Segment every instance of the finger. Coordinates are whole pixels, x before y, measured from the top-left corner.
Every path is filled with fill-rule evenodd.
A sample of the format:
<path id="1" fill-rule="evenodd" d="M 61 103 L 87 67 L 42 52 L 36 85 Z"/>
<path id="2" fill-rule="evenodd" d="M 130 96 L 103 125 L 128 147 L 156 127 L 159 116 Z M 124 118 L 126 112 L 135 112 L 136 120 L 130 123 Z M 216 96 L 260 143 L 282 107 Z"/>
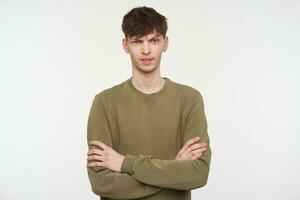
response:
<path id="1" fill-rule="evenodd" d="M 197 153 L 194 155 L 192 157 L 193 161 L 195 159 L 201 158 L 199 157 L 203 156 L 203 153 L 205 152 L 199 152 L 201 153 Z"/>
<path id="2" fill-rule="evenodd" d="M 200 145 L 200 147 L 207 147 L 207 143 L 199 143 Z"/>
<path id="3" fill-rule="evenodd" d="M 194 143 L 200 140 L 200 137 L 195 137 L 187 141 L 183 147 L 183 151 L 184 150 L 189 146 Z"/>
<path id="4" fill-rule="evenodd" d="M 103 161 L 104 157 L 103 159 L 103 156 L 94 155 L 90 155 L 89 157 L 88 155 L 87 161 L 93 161 L 91 160 L 99 161 Z"/>
<path id="5" fill-rule="evenodd" d="M 195 160 L 201 157 L 201 155 L 197 154 L 191 157 L 193 158 L 190 159 Z"/>
<path id="6" fill-rule="evenodd" d="M 202 148 L 197 148 L 193 150 L 189 150 L 185 151 L 185 152 L 182 156 L 191 158 L 191 156 L 195 155 L 197 153 L 201 153 L 206 151 L 208 149 L 205 147 L 200 147 Z"/>
<path id="7" fill-rule="evenodd" d="M 98 149 L 94 148 L 92 150 L 91 148 L 88 152 L 88 155 L 93 155 L 94 154 L 101 155 L 102 157 L 103 153 L 104 155 L 103 150 Z"/>
<path id="8" fill-rule="evenodd" d="M 206 147 L 207 147 L 206 143 L 198 143 L 190 145 L 187 149 L 188 152 L 193 151 L 195 149 Z"/>
<path id="9" fill-rule="evenodd" d="M 187 141 L 183 147 L 182 147 L 178 153 L 178 156 L 182 156 L 185 152 L 186 150 L 187 152 L 187 147 L 188 149 L 190 145 L 193 144 L 199 140 L 200 140 L 200 137 L 197 137 L 193 138 Z"/>
<path id="10" fill-rule="evenodd" d="M 106 149 L 107 147 L 107 145 L 106 145 L 102 142 L 98 140 L 93 140 L 89 142 L 90 145 L 94 145 L 99 147 L 103 149 Z"/>
<path id="11" fill-rule="evenodd" d="M 182 149 L 182 153 L 181 151 L 180 156 L 188 154 L 190 152 L 195 149 L 203 147 L 205 147 L 207 146 L 203 144 L 205 143 L 197 143 L 192 145 L 191 145 L 185 149 Z"/>
<path id="12" fill-rule="evenodd" d="M 87 165 L 87 167 L 98 167 L 96 166 L 100 167 L 104 167 L 105 164 L 102 162 L 88 162 Z"/>
<path id="13" fill-rule="evenodd" d="M 199 157 L 208 149 L 206 148 L 202 148 L 194 150 L 187 154 L 187 157 L 191 157 L 189 158 L 195 157 L 193 156 Z"/>

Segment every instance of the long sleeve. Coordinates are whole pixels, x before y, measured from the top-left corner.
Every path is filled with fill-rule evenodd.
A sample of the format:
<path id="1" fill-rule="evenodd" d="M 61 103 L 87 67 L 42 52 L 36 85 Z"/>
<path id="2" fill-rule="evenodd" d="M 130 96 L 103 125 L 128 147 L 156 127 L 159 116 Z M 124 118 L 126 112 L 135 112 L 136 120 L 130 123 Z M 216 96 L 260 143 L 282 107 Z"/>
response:
<path id="1" fill-rule="evenodd" d="M 95 194 L 104 197 L 115 199 L 132 199 L 145 197 L 157 193 L 163 189 L 157 187 L 148 185 L 144 183 L 140 182 L 133 178 L 129 175 L 125 173 L 120 173 L 112 171 L 103 167 L 92 167 L 94 168 L 87 167 L 88 171 L 88 175 L 92 190 Z M 100 97 L 96 95 L 93 101 L 90 111 L 88 119 L 87 134 L 87 141 L 95 140 L 99 140 L 111 147 L 113 147 L 112 141 L 105 111 L 101 102 Z M 92 147 L 88 144 L 90 150 Z"/>
<path id="2" fill-rule="evenodd" d="M 122 165 L 121 172 L 126 172 L 138 181 L 151 185 L 159 187 L 181 190 L 189 190 L 201 187 L 206 185 L 210 168 L 211 152 L 207 130 L 207 123 L 204 111 L 204 103 L 201 94 L 197 91 L 193 96 L 193 101 L 191 101 L 183 113 L 183 121 L 184 119 L 183 131 L 184 135 L 183 140 L 183 144 L 188 140 L 199 135 L 201 138 L 201 142 L 207 143 L 207 151 L 199 158 L 195 160 L 162 160 L 153 158 L 151 155 L 138 155 L 138 156 L 127 154 Z"/>

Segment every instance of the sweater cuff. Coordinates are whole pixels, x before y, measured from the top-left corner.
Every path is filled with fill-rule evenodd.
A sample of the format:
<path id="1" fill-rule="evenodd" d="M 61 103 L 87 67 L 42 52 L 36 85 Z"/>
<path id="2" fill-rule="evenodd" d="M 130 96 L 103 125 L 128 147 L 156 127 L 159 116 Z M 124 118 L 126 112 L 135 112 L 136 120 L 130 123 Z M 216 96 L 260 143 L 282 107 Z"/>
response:
<path id="1" fill-rule="evenodd" d="M 131 176 L 133 173 L 133 167 L 134 161 L 136 158 L 135 156 L 128 154 L 126 154 L 123 161 L 121 168 L 121 172 L 130 174 Z"/>

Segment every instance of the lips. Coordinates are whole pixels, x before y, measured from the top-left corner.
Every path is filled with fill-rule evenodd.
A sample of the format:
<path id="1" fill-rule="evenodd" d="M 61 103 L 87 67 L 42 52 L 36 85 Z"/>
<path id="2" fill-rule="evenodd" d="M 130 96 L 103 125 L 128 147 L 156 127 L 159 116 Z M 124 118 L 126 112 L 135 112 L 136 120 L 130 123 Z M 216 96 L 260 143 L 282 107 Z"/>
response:
<path id="1" fill-rule="evenodd" d="M 141 59 L 140 59 L 143 63 L 144 64 L 150 64 L 151 62 L 154 58 L 143 58 Z"/>
<path id="2" fill-rule="evenodd" d="M 144 61 L 153 60 L 153 58 L 144 58 L 140 59 L 140 60 Z"/>

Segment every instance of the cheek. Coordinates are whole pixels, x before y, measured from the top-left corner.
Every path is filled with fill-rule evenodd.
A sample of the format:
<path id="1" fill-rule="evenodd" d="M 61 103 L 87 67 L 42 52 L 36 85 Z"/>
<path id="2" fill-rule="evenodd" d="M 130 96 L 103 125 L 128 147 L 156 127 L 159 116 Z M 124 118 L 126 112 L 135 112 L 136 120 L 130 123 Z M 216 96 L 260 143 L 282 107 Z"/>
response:
<path id="1" fill-rule="evenodd" d="M 153 48 L 153 53 L 158 56 L 161 55 L 164 49 L 163 45 L 160 46 L 155 48 Z"/>
<path id="2" fill-rule="evenodd" d="M 137 65 L 139 61 L 139 60 L 135 55 L 131 54 L 130 53 L 131 61 L 136 65 Z"/>
<path id="3" fill-rule="evenodd" d="M 131 54 L 131 59 L 135 62 L 139 61 L 137 60 L 139 59 L 135 56 L 137 55 Z"/>
<path id="4" fill-rule="evenodd" d="M 163 52 L 163 49 L 160 49 L 155 52 L 152 53 L 154 53 L 156 58 L 162 57 L 161 56 Z"/>
<path id="5" fill-rule="evenodd" d="M 137 50 L 130 50 L 130 54 L 131 58 L 137 59 L 138 58 L 138 54 Z"/>

